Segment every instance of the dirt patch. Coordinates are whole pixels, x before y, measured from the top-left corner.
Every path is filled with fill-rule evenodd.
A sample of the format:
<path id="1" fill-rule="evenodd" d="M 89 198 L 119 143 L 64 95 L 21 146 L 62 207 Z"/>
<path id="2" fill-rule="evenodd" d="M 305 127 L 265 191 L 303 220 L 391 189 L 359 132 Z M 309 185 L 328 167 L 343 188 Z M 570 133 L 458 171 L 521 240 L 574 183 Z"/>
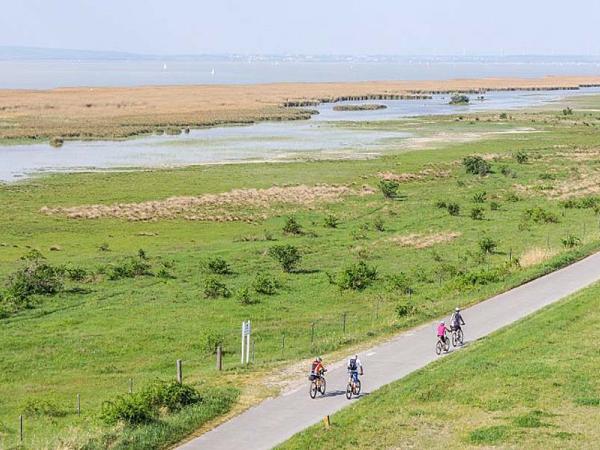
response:
<path id="1" fill-rule="evenodd" d="M 184 218 L 188 220 L 228 222 L 237 221 L 253 221 L 266 218 L 269 208 L 281 204 L 312 205 L 318 203 L 329 203 L 338 201 L 347 196 L 354 195 L 370 195 L 377 191 L 365 185 L 360 190 L 344 186 L 319 185 L 315 186 L 300 185 L 283 187 L 275 186 L 265 189 L 238 189 L 222 193 L 197 196 L 173 197 L 164 200 L 106 205 L 85 205 L 72 207 L 42 208 L 39 212 L 49 215 L 61 215 L 74 219 L 88 219 L 115 218 L 133 221 L 146 221 L 162 219 Z"/>
<path id="2" fill-rule="evenodd" d="M 440 233 L 424 234 L 412 234 L 397 236 L 390 238 L 390 241 L 403 247 L 412 247 L 420 249 L 431 247 L 435 245 L 452 241 L 462 234 L 458 232 L 438 232 Z"/>
<path id="3" fill-rule="evenodd" d="M 600 194 L 600 169 L 593 169 L 585 167 L 577 171 L 568 179 L 555 182 L 529 185 L 514 185 L 515 189 L 520 192 L 526 194 L 538 193 L 550 199 L 561 200 L 578 197 Z"/>
<path id="4" fill-rule="evenodd" d="M 402 148 L 413 149 L 425 149 L 434 148 L 437 146 L 444 146 L 453 144 L 468 143 L 496 136 L 518 134 L 540 132 L 544 132 L 527 127 L 523 127 L 502 131 L 476 132 L 441 132 L 428 136 L 423 136 L 405 139 L 398 145 Z"/>
<path id="5" fill-rule="evenodd" d="M 551 258 L 557 254 L 557 250 L 553 249 L 544 248 L 538 247 L 532 247 L 524 252 L 519 259 L 520 264 L 523 268 L 534 266 L 543 262 Z"/>
<path id="6" fill-rule="evenodd" d="M 440 178 L 448 178 L 451 174 L 450 170 L 427 168 L 415 173 L 403 173 L 397 174 L 389 171 L 385 172 L 381 172 L 376 175 L 383 180 L 396 181 L 400 183 L 414 181 L 418 181 L 427 179 Z"/>

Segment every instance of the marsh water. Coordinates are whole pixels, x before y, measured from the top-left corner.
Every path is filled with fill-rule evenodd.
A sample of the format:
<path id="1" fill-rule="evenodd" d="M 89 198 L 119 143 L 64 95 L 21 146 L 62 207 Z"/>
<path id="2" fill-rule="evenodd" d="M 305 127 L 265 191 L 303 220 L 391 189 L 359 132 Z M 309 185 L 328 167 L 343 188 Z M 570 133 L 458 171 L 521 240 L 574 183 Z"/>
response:
<path id="1" fill-rule="evenodd" d="M 386 109 L 366 111 L 344 112 L 335 111 L 332 104 L 323 104 L 318 107 L 319 113 L 306 121 L 265 122 L 244 126 L 232 126 L 198 129 L 177 136 L 155 135 L 120 141 L 68 141 L 60 148 L 53 148 L 48 143 L 0 146 L 0 181 L 9 182 L 42 173 L 100 170 L 130 170 L 138 168 L 164 168 L 200 164 L 263 161 L 288 161 L 313 158 L 363 158 L 380 154 L 390 147 L 388 143 L 411 137 L 411 133 L 398 127 L 398 131 L 379 131 L 344 126 L 344 124 L 359 121 L 379 121 L 430 115 L 440 115 L 495 110 L 502 111 L 539 106 L 571 96 L 600 92 L 598 87 L 570 91 L 523 91 L 487 92 L 482 102 L 473 96 L 470 105 L 448 106 L 449 96 L 437 95 L 428 100 L 408 100 L 376 101 L 386 105 Z"/>

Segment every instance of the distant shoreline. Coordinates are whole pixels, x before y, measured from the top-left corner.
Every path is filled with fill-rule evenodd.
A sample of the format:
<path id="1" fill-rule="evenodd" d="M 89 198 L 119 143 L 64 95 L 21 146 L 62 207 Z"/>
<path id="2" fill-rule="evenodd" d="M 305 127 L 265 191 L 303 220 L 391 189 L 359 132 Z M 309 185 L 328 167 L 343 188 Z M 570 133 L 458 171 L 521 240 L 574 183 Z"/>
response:
<path id="1" fill-rule="evenodd" d="M 92 88 L 88 87 L 61 88 L 46 90 L 0 89 L 0 140 L 47 140 L 56 137 L 67 139 L 118 139 L 175 129 L 194 128 L 232 124 L 248 124 L 263 121 L 300 120 L 311 118 L 313 110 L 287 107 L 283 105 L 306 106 L 339 100 L 351 100 L 374 99 L 386 97 L 459 93 L 480 93 L 488 91 L 527 90 L 574 90 L 584 87 L 600 87 L 600 76 L 561 76 L 538 78 L 504 78 L 458 79 L 438 81 L 390 81 L 323 83 L 286 83 L 211 85 L 190 85 Z"/>

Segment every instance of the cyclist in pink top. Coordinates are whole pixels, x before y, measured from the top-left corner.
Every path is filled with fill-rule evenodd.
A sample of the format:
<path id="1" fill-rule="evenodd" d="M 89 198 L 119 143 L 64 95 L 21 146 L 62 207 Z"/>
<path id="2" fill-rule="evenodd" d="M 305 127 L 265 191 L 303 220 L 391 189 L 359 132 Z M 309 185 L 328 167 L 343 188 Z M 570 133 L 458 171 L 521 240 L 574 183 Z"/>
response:
<path id="1" fill-rule="evenodd" d="M 437 328 L 437 335 L 438 339 L 442 341 L 445 345 L 446 341 L 446 332 L 447 332 L 451 331 L 445 326 L 445 322 L 441 321 Z"/>

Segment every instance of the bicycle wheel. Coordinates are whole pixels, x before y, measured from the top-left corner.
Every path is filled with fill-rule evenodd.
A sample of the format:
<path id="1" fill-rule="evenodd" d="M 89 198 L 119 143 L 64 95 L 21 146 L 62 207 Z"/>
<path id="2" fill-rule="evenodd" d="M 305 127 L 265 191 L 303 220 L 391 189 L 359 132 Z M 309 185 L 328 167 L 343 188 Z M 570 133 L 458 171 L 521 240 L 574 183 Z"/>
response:
<path id="1" fill-rule="evenodd" d="M 346 390 L 346 397 L 348 400 L 351 399 L 352 395 L 353 388 L 351 383 L 348 383 Z"/>
<path id="2" fill-rule="evenodd" d="M 457 347 L 458 344 L 458 340 L 457 331 L 453 331 L 452 334 L 452 345 L 453 347 Z"/>
<path id="3" fill-rule="evenodd" d="M 356 397 L 357 396 L 360 394 L 361 390 L 361 384 L 360 380 L 357 380 L 354 384 L 354 389 L 353 393 Z"/>
<path id="4" fill-rule="evenodd" d="M 462 329 L 459 329 L 457 332 L 457 339 L 459 344 L 462 345 L 463 345 L 464 341 L 464 335 Z"/>
<path id="5" fill-rule="evenodd" d="M 321 383 L 319 387 L 319 391 L 321 395 L 324 395 L 326 391 L 326 382 L 325 378 L 322 378 L 321 381 Z"/>
<path id="6" fill-rule="evenodd" d="M 449 351 L 450 347 L 450 339 L 446 338 L 446 340 L 444 346 L 444 351 L 447 352 Z"/>
<path id="7" fill-rule="evenodd" d="M 318 389 L 317 385 L 315 381 L 313 381 L 310 386 L 309 393 L 310 397 L 313 399 L 316 397 Z"/>
<path id="8" fill-rule="evenodd" d="M 439 341 L 436 343 L 435 351 L 437 355 L 440 355 L 442 353 L 443 347 L 441 341 L 437 340 Z"/>

